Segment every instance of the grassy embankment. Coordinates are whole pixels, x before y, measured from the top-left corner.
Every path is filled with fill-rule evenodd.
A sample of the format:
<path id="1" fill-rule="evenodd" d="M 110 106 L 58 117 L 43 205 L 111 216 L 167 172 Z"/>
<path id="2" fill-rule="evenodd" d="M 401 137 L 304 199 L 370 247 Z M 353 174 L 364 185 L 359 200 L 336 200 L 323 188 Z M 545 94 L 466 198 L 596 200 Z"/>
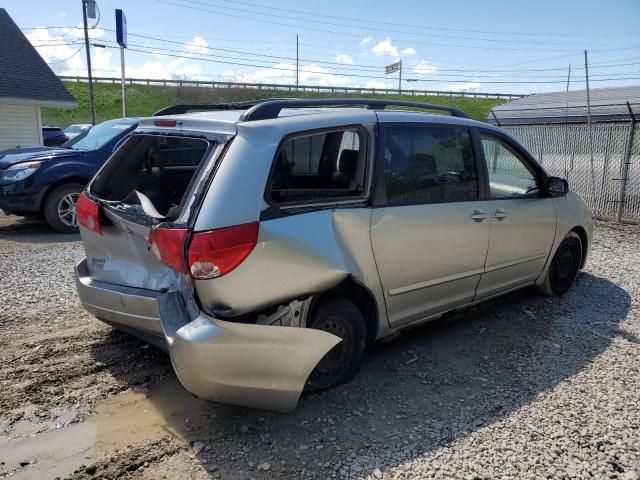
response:
<path id="1" fill-rule="evenodd" d="M 127 85 L 127 112 L 129 116 L 148 116 L 163 107 L 181 103 L 211 103 L 248 100 L 257 98 L 302 96 L 312 98 L 332 96 L 327 93 L 273 91 L 249 89 L 220 89 L 189 87 L 171 87 L 140 85 Z M 364 95 L 349 95 L 341 93 L 333 96 L 342 97 L 359 97 L 396 99 L 454 106 L 463 110 L 473 119 L 484 121 L 492 106 L 506 101 L 499 99 L 487 99 L 463 97 L 391 95 L 370 94 Z M 60 109 L 42 108 L 42 123 L 64 127 L 72 123 L 91 123 L 88 103 L 88 87 L 86 83 L 64 82 L 66 86 L 80 104 L 75 109 Z M 97 83 L 94 88 L 97 122 L 121 117 L 120 84 Z"/>

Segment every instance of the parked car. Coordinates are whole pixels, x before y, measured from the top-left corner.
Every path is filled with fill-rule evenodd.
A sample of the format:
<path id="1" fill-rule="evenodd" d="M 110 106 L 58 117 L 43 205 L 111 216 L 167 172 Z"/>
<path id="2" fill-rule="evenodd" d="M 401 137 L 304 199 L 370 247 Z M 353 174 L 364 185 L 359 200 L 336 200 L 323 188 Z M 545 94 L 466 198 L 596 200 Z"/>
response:
<path id="1" fill-rule="evenodd" d="M 288 99 L 224 105 L 170 107 L 139 123 L 138 127 L 95 176 L 77 202 L 77 215 L 86 256 L 76 267 L 77 290 L 84 307 L 101 320 L 167 350 L 180 382 L 194 395 L 221 402 L 284 411 L 293 409 L 303 389 L 323 390 L 350 380 L 357 372 L 367 344 L 407 327 L 527 286 L 536 286 L 549 295 L 561 295 L 569 289 L 585 261 L 592 236 L 592 217 L 581 199 L 569 191 L 566 180 L 549 176 L 519 142 L 502 129 L 471 120 L 455 108 L 386 100 Z M 422 113 L 415 109 L 446 111 L 453 116 Z M 184 113 L 196 108 L 212 110 L 206 113 Z"/>
<path id="2" fill-rule="evenodd" d="M 64 132 L 61 128 L 52 126 L 42 126 L 42 134 L 43 142 L 44 146 L 59 146 L 67 142 L 69 138 Z"/>
<path id="3" fill-rule="evenodd" d="M 0 207 L 5 213 L 25 216 L 42 215 L 51 227 L 62 233 L 74 233 L 78 231 L 75 210 L 75 202 L 87 183 L 111 154 L 118 142 L 132 131 L 137 125 L 137 119 L 119 119 L 105 122 L 85 132 L 58 148 L 40 147 L 17 148 L 0 151 Z"/>
<path id="4" fill-rule="evenodd" d="M 64 131 L 65 135 L 70 139 L 72 139 L 76 137 L 82 133 L 90 129 L 93 126 L 90 124 L 72 124 L 67 127 Z"/>

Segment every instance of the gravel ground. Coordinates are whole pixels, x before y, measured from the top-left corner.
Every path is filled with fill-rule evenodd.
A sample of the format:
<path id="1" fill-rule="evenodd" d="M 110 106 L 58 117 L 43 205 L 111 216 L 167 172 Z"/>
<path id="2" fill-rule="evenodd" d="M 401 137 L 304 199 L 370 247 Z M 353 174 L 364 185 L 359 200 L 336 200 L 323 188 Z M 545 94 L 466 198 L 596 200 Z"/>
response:
<path id="1" fill-rule="evenodd" d="M 232 478 L 362 478 L 381 479 L 448 478 L 640 478 L 640 226 L 598 225 L 588 264 L 571 291 L 562 298 L 545 298 L 527 289 L 443 320 L 406 331 L 400 339 L 375 345 L 367 355 L 360 375 L 349 384 L 322 394 L 305 396 L 292 414 L 282 415 L 213 404 L 192 397 L 179 387 L 166 356 L 96 321 L 81 309 L 73 286 L 72 265 L 84 254 L 78 239 L 50 233 L 41 223 L 0 216 L 0 339 L 0 477 L 23 478 Z"/>

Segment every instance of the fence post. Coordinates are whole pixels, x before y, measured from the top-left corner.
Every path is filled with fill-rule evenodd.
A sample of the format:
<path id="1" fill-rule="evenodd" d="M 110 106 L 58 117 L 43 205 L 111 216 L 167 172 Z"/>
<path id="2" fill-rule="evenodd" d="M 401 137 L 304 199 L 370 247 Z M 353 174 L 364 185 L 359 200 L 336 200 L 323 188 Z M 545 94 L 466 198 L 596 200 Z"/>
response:
<path id="1" fill-rule="evenodd" d="M 630 125 L 630 131 L 625 149 L 624 155 L 622 159 L 620 184 L 617 205 L 616 220 L 618 223 L 621 221 L 623 213 L 626 194 L 626 188 L 628 176 L 629 166 L 631 162 L 631 155 L 633 147 L 634 135 L 636 128 L 636 122 L 634 114 L 628 101 L 627 106 L 629 110 L 631 120 Z"/>

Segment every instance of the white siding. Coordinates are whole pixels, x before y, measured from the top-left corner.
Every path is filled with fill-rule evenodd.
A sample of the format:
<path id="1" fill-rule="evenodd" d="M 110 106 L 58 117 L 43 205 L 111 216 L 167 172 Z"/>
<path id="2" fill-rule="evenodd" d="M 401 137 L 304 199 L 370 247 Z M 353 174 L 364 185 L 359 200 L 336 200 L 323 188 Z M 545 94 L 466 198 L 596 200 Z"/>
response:
<path id="1" fill-rule="evenodd" d="M 0 150 L 14 147 L 19 144 L 24 145 L 36 145 L 41 143 L 41 128 L 39 120 L 39 107 L 34 105 L 26 105 L 4 104 L 0 103 Z"/>

